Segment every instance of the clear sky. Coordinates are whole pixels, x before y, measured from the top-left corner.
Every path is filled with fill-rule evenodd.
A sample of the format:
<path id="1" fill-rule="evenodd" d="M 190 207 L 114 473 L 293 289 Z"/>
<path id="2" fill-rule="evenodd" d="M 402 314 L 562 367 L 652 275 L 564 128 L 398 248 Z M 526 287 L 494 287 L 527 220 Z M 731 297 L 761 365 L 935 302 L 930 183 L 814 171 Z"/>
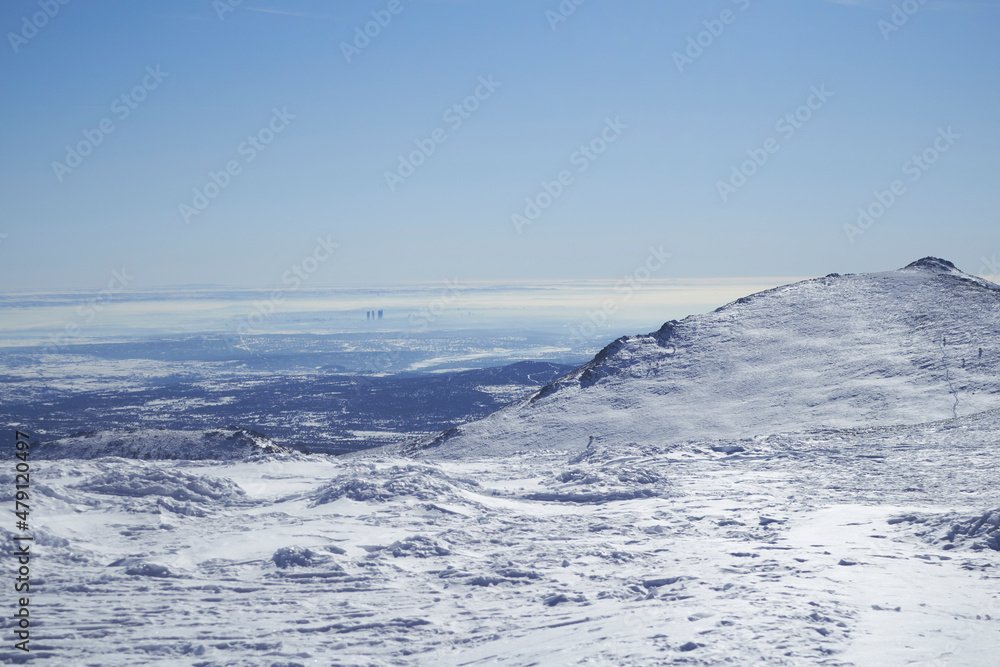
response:
<path id="1" fill-rule="evenodd" d="M 8 0 L 0 7 L 2 100 L 0 110 L 0 289 L 104 288 L 123 267 L 133 287 L 191 284 L 278 285 L 294 266 L 315 284 L 454 280 L 616 279 L 647 263 L 652 247 L 672 255 L 655 277 L 804 276 L 897 268 L 926 254 L 944 256 L 972 273 L 1000 254 L 1000 84 L 1000 3 L 986 0 L 908 0 L 895 10 L 890 0 L 714 0 L 707 2 L 572 0 L 554 0 L 217 0 Z M 872 216 L 857 225 L 860 206 Z"/>

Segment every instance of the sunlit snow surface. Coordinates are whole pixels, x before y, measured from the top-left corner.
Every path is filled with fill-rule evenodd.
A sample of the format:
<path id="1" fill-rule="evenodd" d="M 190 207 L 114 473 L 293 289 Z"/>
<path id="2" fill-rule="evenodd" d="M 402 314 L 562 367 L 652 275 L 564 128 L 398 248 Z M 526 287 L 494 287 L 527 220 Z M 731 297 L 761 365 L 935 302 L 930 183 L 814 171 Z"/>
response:
<path id="1" fill-rule="evenodd" d="M 591 436 L 653 442 L 764 435 L 803 428 L 911 424 L 970 415 L 1000 406 L 1000 286 L 963 273 L 943 260 L 927 258 L 898 271 L 825 277 L 784 286 L 744 298 L 710 313 L 669 322 L 650 335 L 622 337 L 609 345 L 590 362 L 527 398 L 482 419 L 408 449 L 414 453 L 431 446 L 435 456 L 465 456 L 472 452 L 501 453 L 547 446 L 555 438 L 567 448 L 584 447 Z"/>
<path id="2" fill-rule="evenodd" d="M 137 444 L 137 432 L 93 434 L 35 446 L 32 474 L 32 653 L 2 652 L 3 661 L 51 665 L 169 665 L 290 667 L 294 665 L 857 665 L 994 666 L 1000 644 L 1000 353 L 1000 289 L 933 259 L 898 272 L 819 279 L 766 292 L 644 336 L 619 340 L 587 364 L 491 416 L 409 444 L 338 457 L 277 451 L 264 436 L 240 429 L 158 431 Z M 469 375 L 483 396 L 502 395 L 540 379 L 531 367 L 514 377 Z M 359 439 L 383 432 L 374 423 L 350 427 Z M 13 475 L 0 477 L 7 505 L 13 500 Z M 183 450 L 190 460 L 153 460 Z M 46 459 L 58 447 L 77 458 Z M 324 418 L 310 409 L 303 428 Z M 31 383 L 24 367 L 10 374 Z"/>
<path id="3" fill-rule="evenodd" d="M 910 428 L 820 432 L 670 446 L 594 442 L 581 453 L 533 452 L 514 457 L 432 462 L 362 456 L 341 459 L 293 454 L 263 456 L 236 462 L 146 462 L 120 459 L 36 461 L 33 475 L 36 507 L 32 665 L 390 665 L 545 664 L 994 665 L 1000 638 L 1000 513 L 1000 495 L 996 449 L 1000 416 L 991 414 Z M 972 535 L 952 529 L 980 526 Z"/>

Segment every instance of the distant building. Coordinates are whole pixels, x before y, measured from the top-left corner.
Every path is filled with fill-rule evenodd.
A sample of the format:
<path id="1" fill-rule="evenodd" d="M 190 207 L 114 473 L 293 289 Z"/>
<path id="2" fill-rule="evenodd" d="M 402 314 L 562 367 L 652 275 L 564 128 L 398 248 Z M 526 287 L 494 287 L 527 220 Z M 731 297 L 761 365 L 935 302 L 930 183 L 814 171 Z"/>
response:
<path id="1" fill-rule="evenodd" d="M 378 318 L 380 321 L 383 317 L 383 310 L 379 309 L 378 312 Z"/>

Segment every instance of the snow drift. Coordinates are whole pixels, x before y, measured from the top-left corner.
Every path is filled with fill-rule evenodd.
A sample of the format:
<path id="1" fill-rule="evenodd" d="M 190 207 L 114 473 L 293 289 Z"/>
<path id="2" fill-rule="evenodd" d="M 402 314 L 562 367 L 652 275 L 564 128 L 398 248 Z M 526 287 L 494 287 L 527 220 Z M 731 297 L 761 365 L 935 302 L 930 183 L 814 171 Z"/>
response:
<path id="1" fill-rule="evenodd" d="M 114 457 L 149 460 L 242 460 L 256 455 L 285 453 L 290 451 L 257 432 L 233 427 L 204 431 L 184 431 L 161 429 L 130 429 L 118 431 L 90 431 L 42 444 L 32 450 L 32 457 L 42 459 L 93 459 L 103 457 Z"/>

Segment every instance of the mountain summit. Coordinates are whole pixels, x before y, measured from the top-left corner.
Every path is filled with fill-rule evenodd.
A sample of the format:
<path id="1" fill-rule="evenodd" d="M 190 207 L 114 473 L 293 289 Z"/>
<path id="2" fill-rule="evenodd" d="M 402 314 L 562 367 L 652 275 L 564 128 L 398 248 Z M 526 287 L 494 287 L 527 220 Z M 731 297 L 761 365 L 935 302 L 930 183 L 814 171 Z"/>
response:
<path id="1" fill-rule="evenodd" d="M 956 273 L 964 275 L 951 261 L 929 256 L 913 262 L 900 270 L 912 270 L 910 269 L 933 271 L 948 273 Z"/>
<path id="2" fill-rule="evenodd" d="M 744 437 L 810 429 L 913 424 L 965 416 L 1000 406 L 1000 343 L 1000 286 L 963 272 L 948 260 L 926 257 L 895 271 L 868 274 L 830 275 L 783 286 L 741 298 L 712 312 L 668 322 L 651 334 L 620 337 L 598 353 L 591 361 L 543 387 L 540 391 L 480 420 L 406 446 L 408 451 L 450 456 L 504 454 L 526 449 L 583 449 L 592 437 L 605 441 L 662 443 Z"/>

